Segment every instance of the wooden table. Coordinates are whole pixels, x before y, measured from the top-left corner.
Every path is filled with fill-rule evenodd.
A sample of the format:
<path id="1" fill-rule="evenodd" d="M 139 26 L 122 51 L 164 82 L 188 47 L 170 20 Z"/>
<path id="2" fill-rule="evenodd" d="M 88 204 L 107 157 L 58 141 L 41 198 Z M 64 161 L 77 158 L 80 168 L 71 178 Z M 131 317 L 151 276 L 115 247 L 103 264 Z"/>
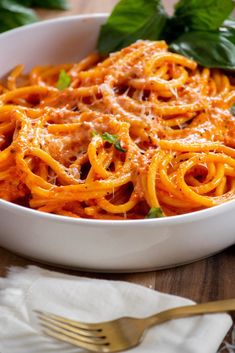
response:
<path id="1" fill-rule="evenodd" d="M 121 280 L 138 283 L 153 289 L 189 298 L 199 302 L 235 297 L 235 260 L 234 262 L 235 247 L 231 247 L 223 252 L 210 258 L 176 268 L 145 273 L 129 274 L 108 274 L 82 273 L 75 271 L 70 271 L 60 270 L 60 271 L 92 277 Z M 67 12 L 39 10 L 39 14 L 42 19 L 73 14 L 97 12 L 109 12 L 118 0 L 73 0 L 71 3 L 71 9 Z M 15 255 L 4 249 L 0 249 L 0 275 L 4 276 L 8 267 L 13 265 L 16 266 L 25 266 L 33 263 L 33 262 Z M 171 11 L 174 0 L 168 0 L 166 5 L 169 11 Z M 43 266 L 52 269 L 53 267 Z"/>

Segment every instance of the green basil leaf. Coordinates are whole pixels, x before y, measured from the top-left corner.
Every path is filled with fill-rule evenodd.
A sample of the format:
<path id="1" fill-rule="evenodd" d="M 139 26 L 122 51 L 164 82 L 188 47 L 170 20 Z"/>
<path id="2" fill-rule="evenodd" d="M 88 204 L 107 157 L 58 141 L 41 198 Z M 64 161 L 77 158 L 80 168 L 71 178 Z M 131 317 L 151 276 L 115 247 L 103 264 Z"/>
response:
<path id="1" fill-rule="evenodd" d="M 38 7 L 51 9 L 66 10 L 69 8 L 68 4 L 66 0 L 17 0 L 17 2 L 18 2 L 25 6 L 32 7 Z"/>
<path id="2" fill-rule="evenodd" d="M 232 12 L 235 6 L 233 0 L 181 0 L 176 4 L 175 9 L 174 17 L 179 21 L 177 22 L 183 23 L 186 29 L 211 31 L 219 29 L 219 28 Z"/>
<path id="3" fill-rule="evenodd" d="M 67 74 L 65 70 L 61 70 L 59 76 L 59 78 L 56 84 L 56 86 L 59 90 L 63 90 L 69 87 L 71 83 L 71 79 L 69 75 Z"/>
<path id="4" fill-rule="evenodd" d="M 224 22 L 222 26 L 222 27 L 231 29 L 231 28 L 235 29 L 235 19 L 232 17 L 231 17 L 226 20 Z"/>
<path id="5" fill-rule="evenodd" d="M 164 217 L 164 214 L 161 208 L 159 207 L 155 208 L 150 208 L 150 209 L 146 217 L 144 217 L 149 219 L 152 218 L 160 218 Z"/>
<path id="6" fill-rule="evenodd" d="M 229 40 L 234 44 L 235 44 L 235 20 L 233 19 L 228 19 L 230 20 L 226 20 L 220 28 L 220 31 L 224 37 L 225 37 Z"/>
<path id="7" fill-rule="evenodd" d="M 124 153 L 127 151 L 125 149 L 121 147 L 121 145 L 120 140 L 117 140 L 114 145 L 115 149 L 119 151 L 120 152 Z"/>
<path id="8" fill-rule="evenodd" d="M 192 32 L 189 32 L 182 35 L 175 41 L 170 45 L 170 49 L 180 54 L 190 58 L 194 60 L 201 65 L 206 67 L 215 68 L 219 68 L 231 70 L 235 70 L 235 45 L 220 32 L 211 32 L 196 31 Z"/>
<path id="9" fill-rule="evenodd" d="M 167 15 L 161 3 L 161 0 L 121 0 L 116 6 L 107 21 L 107 23 L 102 26 L 99 36 L 98 43 L 98 51 L 102 54 L 107 54 L 119 50 L 124 47 L 129 45 L 139 39 L 143 39 L 156 40 L 160 39 L 163 30 L 167 19 Z"/>
<path id="10" fill-rule="evenodd" d="M 107 132 L 106 132 L 102 134 L 102 139 L 105 141 L 110 142 L 108 143 L 113 144 L 117 141 L 118 137 L 115 135 L 111 134 Z"/>
<path id="11" fill-rule="evenodd" d="M 103 132 L 102 138 L 103 140 L 108 142 L 113 145 L 114 145 L 115 149 L 116 149 L 120 152 L 126 152 L 126 150 L 125 149 L 121 147 L 121 143 L 120 140 L 119 140 L 117 135 L 111 134 L 107 132 L 105 132 L 104 134 Z"/>
<path id="12" fill-rule="evenodd" d="M 32 23 L 38 20 L 38 19 L 34 11 L 23 6 L 12 0 L 1 0 L 0 3 L 0 32 L 6 31 L 14 28 L 20 26 Z"/>

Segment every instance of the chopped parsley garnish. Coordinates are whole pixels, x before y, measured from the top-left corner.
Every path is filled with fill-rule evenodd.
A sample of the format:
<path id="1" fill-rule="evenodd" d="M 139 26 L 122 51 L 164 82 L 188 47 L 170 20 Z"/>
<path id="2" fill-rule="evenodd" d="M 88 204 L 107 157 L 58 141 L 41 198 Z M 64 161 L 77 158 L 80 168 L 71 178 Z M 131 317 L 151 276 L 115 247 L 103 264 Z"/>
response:
<path id="1" fill-rule="evenodd" d="M 60 90 L 62 91 L 63 90 L 69 87 L 71 83 L 71 77 L 67 74 L 65 70 L 61 70 L 59 76 L 58 80 L 56 84 L 56 87 Z"/>
<path id="2" fill-rule="evenodd" d="M 159 207 L 155 207 L 157 208 L 150 208 L 150 209 L 146 217 L 145 217 L 146 219 L 155 218 L 160 218 L 165 217 L 163 212 L 161 208 Z"/>
<path id="3" fill-rule="evenodd" d="M 117 135 L 111 134 L 107 132 L 106 132 L 102 134 L 102 138 L 103 140 L 108 142 L 113 145 L 114 145 L 115 149 L 116 149 L 120 152 L 126 152 L 126 150 L 125 149 L 121 147 L 121 141 L 119 140 Z"/>

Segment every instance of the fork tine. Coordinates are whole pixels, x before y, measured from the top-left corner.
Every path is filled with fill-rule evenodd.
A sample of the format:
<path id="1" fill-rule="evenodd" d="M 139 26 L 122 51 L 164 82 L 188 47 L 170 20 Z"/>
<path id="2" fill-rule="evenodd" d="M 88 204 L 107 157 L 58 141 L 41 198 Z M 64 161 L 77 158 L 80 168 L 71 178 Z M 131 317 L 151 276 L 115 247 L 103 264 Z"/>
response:
<path id="1" fill-rule="evenodd" d="M 44 326 L 52 327 L 59 327 L 79 335 L 82 337 L 89 337 L 94 340 L 97 340 L 97 342 L 104 339 L 105 337 L 102 331 L 103 330 L 88 330 L 83 328 L 77 327 L 74 326 L 70 324 L 68 318 L 65 323 L 61 320 L 57 320 L 51 317 L 46 315 L 38 314 L 38 318 L 40 321 Z"/>
<path id="2" fill-rule="evenodd" d="M 86 330 L 99 332 L 101 329 L 100 324 L 98 323 L 86 323 L 72 320 L 61 316 L 50 313 L 37 310 L 34 310 L 34 311 L 38 316 L 42 317 L 46 318 L 44 317 L 50 318 L 58 322 L 67 323 L 72 326 Z"/>
<path id="3" fill-rule="evenodd" d="M 100 345 L 104 345 L 108 343 L 104 338 L 100 337 L 101 338 L 93 337 L 89 337 L 81 335 L 80 336 L 80 332 L 75 330 L 72 331 L 71 332 L 69 327 L 68 329 L 60 326 L 58 326 L 52 323 L 48 322 L 45 321 L 40 324 L 47 329 L 57 332 L 78 341 L 87 343 L 91 344 Z"/>
<path id="4" fill-rule="evenodd" d="M 69 343 L 75 346 L 86 349 L 86 350 L 94 352 L 109 352 L 109 346 L 107 345 L 100 345 L 92 344 L 85 342 L 79 341 L 78 339 L 74 339 L 63 334 L 55 332 L 55 331 L 49 329 L 45 329 L 44 328 L 43 333 L 49 336 L 64 342 Z"/>

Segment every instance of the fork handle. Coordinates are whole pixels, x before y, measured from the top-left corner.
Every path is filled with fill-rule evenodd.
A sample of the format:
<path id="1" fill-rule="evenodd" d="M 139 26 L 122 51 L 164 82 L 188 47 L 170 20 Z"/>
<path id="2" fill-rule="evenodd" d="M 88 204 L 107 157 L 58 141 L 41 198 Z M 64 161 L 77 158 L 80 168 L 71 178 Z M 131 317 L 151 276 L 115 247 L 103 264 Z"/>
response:
<path id="1" fill-rule="evenodd" d="M 148 326 L 152 326 L 153 325 L 162 323 L 173 319 L 184 318 L 197 315 L 213 313 L 219 313 L 226 312 L 235 311 L 235 299 L 227 299 L 229 300 L 214 301 L 195 305 L 183 306 L 160 312 L 160 313 L 153 315 L 145 319 Z"/>

